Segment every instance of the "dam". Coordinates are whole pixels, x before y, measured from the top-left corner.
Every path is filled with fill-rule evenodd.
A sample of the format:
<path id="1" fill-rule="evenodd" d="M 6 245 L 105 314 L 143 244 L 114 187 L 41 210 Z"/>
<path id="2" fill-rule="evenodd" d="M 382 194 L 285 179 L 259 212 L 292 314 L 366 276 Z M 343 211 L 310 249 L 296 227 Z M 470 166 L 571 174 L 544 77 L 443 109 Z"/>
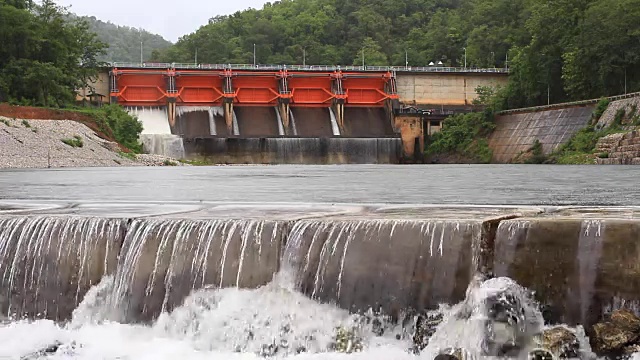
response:
<path id="1" fill-rule="evenodd" d="M 147 152 L 213 163 L 312 164 L 379 164 L 420 161 L 425 136 L 438 129 L 446 116 L 460 112 L 473 111 L 476 86 L 494 86 L 505 82 L 508 72 L 504 69 L 424 68 L 256 65 L 154 64 L 113 63 L 99 78 L 93 86 L 96 92 L 108 94 L 109 102 L 120 104 L 143 122 L 142 141 Z"/>

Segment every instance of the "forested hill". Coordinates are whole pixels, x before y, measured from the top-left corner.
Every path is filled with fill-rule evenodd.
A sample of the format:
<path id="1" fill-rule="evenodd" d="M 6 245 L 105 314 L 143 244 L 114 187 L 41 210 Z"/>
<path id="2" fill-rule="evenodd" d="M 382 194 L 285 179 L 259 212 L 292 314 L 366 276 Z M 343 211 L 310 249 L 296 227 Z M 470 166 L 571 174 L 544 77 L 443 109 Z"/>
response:
<path id="1" fill-rule="evenodd" d="M 94 17 L 80 17 L 81 20 L 85 20 L 89 24 L 89 29 L 98 35 L 98 39 L 108 45 L 105 53 L 99 57 L 100 60 L 108 62 L 116 61 L 121 62 L 140 62 L 140 47 L 142 40 L 143 58 L 145 62 L 151 59 L 154 51 L 158 51 L 166 48 L 172 45 L 169 41 L 165 40 L 162 36 L 150 33 L 146 31 L 125 26 L 121 26 L 99 20 Z"/>
<path id="2" fill-rule="evenodd" d="M 464 66 L 466 50 L 467 65 L 478 67 L 509 66 L 512 72 L 509 88 L 504 94 L 505 107 L 514 107 L 547 104 L 547 91 L 552 102 L 589 98 L 624 93 L 626 78 L 627 91 L 640 90 L 640 0 L 284 0 L 266 5 L 260 10 L 251 9 L 228 16 L 214 17 L 196 32 L 183 37 L 177 44 L 163 52 L 156 60 L 183 62 L 194 62 L 196 49 L 200 63 L 252 63 L 254 43 L 258 63 L 302 63 L 305 51 L 307 64 L 362 64 L 362 52 L 368 65 L 404 65 L 407 57 L 410 66 L 425 66 L 431 61 L 453 66 Z"/>

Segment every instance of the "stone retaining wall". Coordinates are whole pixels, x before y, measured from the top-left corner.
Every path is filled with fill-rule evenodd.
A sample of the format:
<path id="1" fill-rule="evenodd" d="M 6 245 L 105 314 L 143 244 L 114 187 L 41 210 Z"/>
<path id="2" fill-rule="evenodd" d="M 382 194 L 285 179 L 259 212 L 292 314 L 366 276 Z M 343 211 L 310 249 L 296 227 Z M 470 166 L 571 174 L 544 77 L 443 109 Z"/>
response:
<path id="1" fill-rule="evenodd" d="M 605 165 L 640 165 L 640 131 L 635 130 L 628 132 L 609 135 L 600 139 L 596 147 L 596 152 L 602 154 L 607 154 L 608 158 L 601 158 L 597 160 L 598 164 Z"/>

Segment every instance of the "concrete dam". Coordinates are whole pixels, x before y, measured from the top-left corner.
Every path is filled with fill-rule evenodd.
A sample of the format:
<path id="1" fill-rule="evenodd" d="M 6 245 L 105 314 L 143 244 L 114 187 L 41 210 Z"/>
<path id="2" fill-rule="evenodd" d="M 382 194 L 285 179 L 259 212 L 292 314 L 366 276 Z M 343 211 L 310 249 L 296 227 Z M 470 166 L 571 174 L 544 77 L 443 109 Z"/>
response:
<path id="1" fill-rule="evenodd" d="M 443 118 L 459 111 L 469 111 L 477 85 L 494 86 L 506 81 L 507 71 L 502 69 L 407 68 L 371 67 L 293 66 L 136 64 L 116 64 L 95 83 L 95 92 L 108 93 L 110 103 L 119 103 L 143 122 L 142 140 L 147 151 L 173 157 L 217 163 L 308 164 L 388 163 L 413 162 L 420 157 L 424 143 L 424 135 L 439 127 Z M 427 111 L 414 111 L 418 107 Z"/>

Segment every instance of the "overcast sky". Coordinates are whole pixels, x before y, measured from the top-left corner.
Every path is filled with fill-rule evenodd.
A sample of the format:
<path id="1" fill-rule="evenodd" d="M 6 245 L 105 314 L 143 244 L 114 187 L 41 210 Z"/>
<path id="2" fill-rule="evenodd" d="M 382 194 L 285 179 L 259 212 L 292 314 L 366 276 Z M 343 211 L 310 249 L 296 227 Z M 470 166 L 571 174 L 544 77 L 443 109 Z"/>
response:
<path id="1" fill-rule="evenodd" d="M 252 7 L 260 8 L 268 1 L 260 0 L 165 0 L 110 0 L 106 2 L 101 2 L 94 0 L 57 0 L 58 4 L 65 6 L 71 5 L 70 11 L 80 15 L 94 16 L 101 20 L 137 28 L 141 27 L 150 32 L 159 34 L 169 41 L 175 42 L 181 36 L 192 32 L 208 22 L 209 18 L 219 15 L 231 14 L 237 11 Z"/>

